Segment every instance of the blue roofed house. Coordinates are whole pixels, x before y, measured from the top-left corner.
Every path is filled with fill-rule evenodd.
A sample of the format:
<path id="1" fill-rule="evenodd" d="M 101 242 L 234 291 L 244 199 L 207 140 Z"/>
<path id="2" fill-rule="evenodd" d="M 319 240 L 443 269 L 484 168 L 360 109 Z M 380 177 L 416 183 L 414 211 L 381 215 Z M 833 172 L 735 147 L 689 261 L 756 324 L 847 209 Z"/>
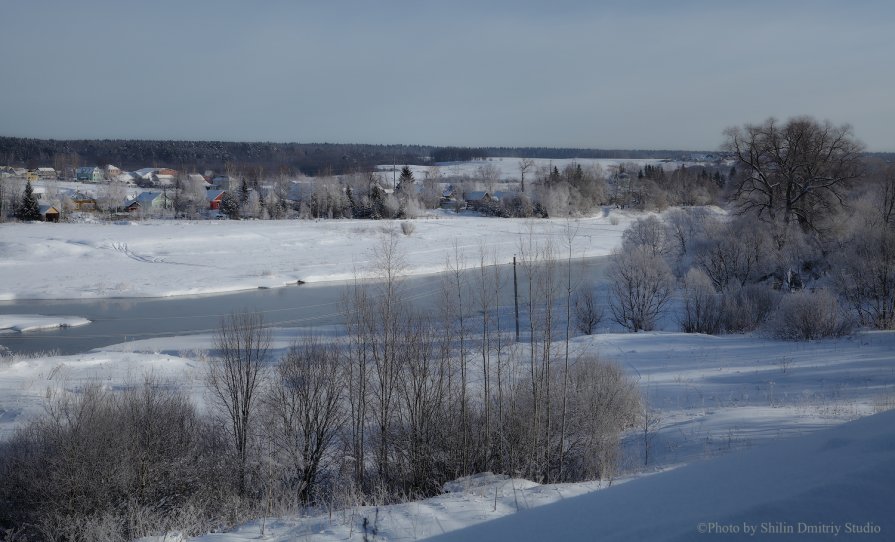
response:
<path id="1" fill-rule="evenodd" d="M 173 198 L 168 196 L 166 192 L 157 192 L 147 191 L 139 194 L 132 200 L 126 202 L 125 209 L 129 212 L 135 212 L 150 213 L 154 211 L 159 211 L 172 208 L 173 204 Z"/>

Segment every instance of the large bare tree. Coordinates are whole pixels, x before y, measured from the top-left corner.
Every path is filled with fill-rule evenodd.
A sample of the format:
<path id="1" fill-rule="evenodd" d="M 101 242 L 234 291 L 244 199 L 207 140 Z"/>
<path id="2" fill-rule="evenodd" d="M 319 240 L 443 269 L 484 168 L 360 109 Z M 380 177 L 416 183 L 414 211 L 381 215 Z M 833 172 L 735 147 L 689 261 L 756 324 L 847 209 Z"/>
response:
<path id="1" fill-rule="evenodd" d="M 615 321 L 631 331 L 651 331 L 671 299 L 674 287 L 673 278 L 669 268 L 663 259 L 650 253 L 649 249 L 640 246 L 625 252 L 615 253 L 609 269 L 610 290 L 609 305 Z"/>
<path id="2" fill-rule="evenodd" d="M 289 461 L 299 501 L 307 504 L 312 498 L 319 471 L 325 466 L 326 456 L 334 440 L 346 421 L 346 414 L 342 404 L 346 379 L 342 370 L 342 358 L 338 347 L 313 338 L 293 345 L 277 367 L 277 384 L 271 388 L 268 403 L 274 417 L 275 429 L 273 436 L 278 448 Z"/>
<path id="3" fill-rule="evenodd" d="M 733 181 L 733 195 L 737 201 L 741 212 L 753 212 L 763 219 L 788 225 L 795 220 L 805 229 L 815 228 L 817 219 L 821 212 L 842 204 L 845 187 L 862 174 L 862 144 L 856 140 L 849 125 L 835 126 L 828 121 L 821 122 L 809 117 L 795 117 L 782 124 L 772 117 L 757 125 L 748 124 L 726 130 L 724 148 L 734 154 L 739 163 L 740 173 Z"/>
<path id="4" fill-rule="evenodd" d="M 243 312 L 230 315 L 224 319 L 215 335 L 214 344 L 215 354 L 209 358 L 207 380 L 213 399 L 226 413 L 236 453 L 237 467 L 237 482 L 240 493 L 244 493 L 246 488 L 246 469 L 252 424 L 254 420 L 264 373 L 265 363 L 271 339 L 269 331 L 264 328 L 262 316 L 258 313 Z"/>

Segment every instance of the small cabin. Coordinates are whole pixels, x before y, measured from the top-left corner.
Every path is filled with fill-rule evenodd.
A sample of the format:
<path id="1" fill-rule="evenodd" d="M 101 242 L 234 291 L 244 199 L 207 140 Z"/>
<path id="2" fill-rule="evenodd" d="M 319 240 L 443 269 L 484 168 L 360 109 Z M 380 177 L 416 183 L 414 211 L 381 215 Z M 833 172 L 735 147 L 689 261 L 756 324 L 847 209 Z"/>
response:
<path id="1" fill-rule="evenodd" d="M 41 220 L 48 222 L 59 222 L 60 216 L 60 211 L 54 206 L 45 204 L 39 205 L 39 209 Z"/>

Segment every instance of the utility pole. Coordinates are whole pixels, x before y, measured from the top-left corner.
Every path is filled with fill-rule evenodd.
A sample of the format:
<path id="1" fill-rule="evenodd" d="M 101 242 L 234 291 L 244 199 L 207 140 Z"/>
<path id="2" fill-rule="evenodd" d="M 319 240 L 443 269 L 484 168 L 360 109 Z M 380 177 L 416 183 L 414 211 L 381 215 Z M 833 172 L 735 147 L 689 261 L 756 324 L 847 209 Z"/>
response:
<path id="1" fill-rule="evenodd" d="M 513 261 L 514 294 L 515 318 L 515 338 L 518 343 L 520 336 L 519 315 L 518 292 L 518 286 L 516 266 L 516 257 L 514 254 Z"/>

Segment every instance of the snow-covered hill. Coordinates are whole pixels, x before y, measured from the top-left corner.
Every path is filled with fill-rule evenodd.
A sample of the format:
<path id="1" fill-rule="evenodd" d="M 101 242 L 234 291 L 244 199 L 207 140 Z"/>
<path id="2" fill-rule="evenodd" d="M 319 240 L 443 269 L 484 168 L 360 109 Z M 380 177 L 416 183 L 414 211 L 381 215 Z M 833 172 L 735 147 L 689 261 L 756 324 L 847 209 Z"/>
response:
<path id="1" fill-rule="evenodd" d="M 780 441 L 761 447 L 639 479 L 610 489 L 540 507 L 432 539 L 440 542 L 455 541 L 605 541 L 780 540 L 893 540 L 895 530 L 895 411 L 889 411 L 802 437 Z"/>

